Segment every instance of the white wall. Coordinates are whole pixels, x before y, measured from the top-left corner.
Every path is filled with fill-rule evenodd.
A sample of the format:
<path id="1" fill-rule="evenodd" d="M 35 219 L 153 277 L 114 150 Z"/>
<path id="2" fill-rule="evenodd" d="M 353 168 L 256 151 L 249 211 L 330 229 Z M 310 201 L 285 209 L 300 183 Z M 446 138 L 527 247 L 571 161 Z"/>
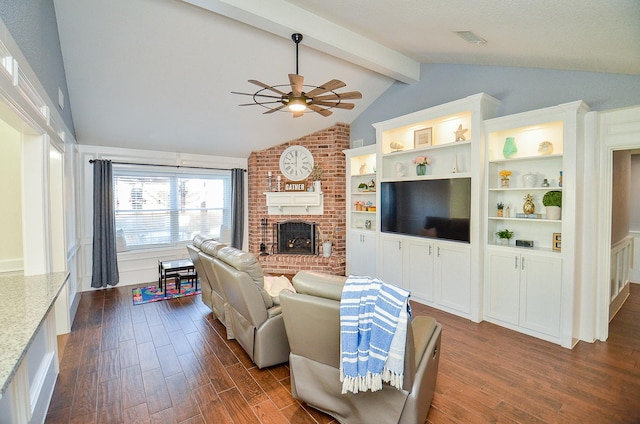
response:
<path id="1" fill-rule="evenodd" d="M 4 241 L 0 245 L 0 272 L 17 271 L 22 270 L 23 266 L 22 214 L 22 199 L 21 190 L 22 186 L 21 171 L 21 141 L 20 133 L 0 119 L 0 193 L 2 193 L 2 206 L 0 210 L 0 232 Z"/>
<path id="2" fill-rule="evenodd" d="M 595 303 L 592 308 L 586 307 L 584 315 L 593 317 L 592 322 L 585 321 L 585 328 L 592 324 L 594 337 L 605 341 L 608 336 L 609 302 L 611 266 L 610 265 L 610 248 L 612 240 L 612 213 L 613 155 L 614 151 L 640 149 L 640 106 L 604 112 L 600 113 L 597 122 L 597 132 L 599 140 L 599 147 L 598 194 L 595 198 L 598 209 L 596 238 L 597 262 L 596 285 L 588 295 L 592 295 Z"/>

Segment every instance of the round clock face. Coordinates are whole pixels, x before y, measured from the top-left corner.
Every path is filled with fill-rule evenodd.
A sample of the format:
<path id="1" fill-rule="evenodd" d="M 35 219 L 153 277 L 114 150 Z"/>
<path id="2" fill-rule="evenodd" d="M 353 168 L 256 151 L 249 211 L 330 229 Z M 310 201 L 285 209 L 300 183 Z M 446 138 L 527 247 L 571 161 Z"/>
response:
<path id="1" fill-rule="evenodd" d="M 310 151 L 304 147 L 300 146 L 289 146 L 282 154 L 280 158 L 280 169 L 285 178 L 294 181 L 300 181 L 305 179 L 309 176 L 313 169 L 314 163 L 313 157 Z"/>

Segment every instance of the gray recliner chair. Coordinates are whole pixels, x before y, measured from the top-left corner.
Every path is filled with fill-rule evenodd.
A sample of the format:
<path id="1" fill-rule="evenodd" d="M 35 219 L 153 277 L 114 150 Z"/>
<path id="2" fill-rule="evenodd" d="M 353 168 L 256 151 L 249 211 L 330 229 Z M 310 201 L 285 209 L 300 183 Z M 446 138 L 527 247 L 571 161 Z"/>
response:
<path id="1" fill-rule="evenodd" d="M 228 245 L 212 240 L 207 240 L 201 244 L 198 256 L 206 279 L 202 284 L 202 296 L 203 302 L 209 306 L 218 320 L 225 325 L 228 339 L 233 339 L 233 333 L 230 327 L 230 322 L 226 312 L 228 308 L 224 294 L 214 270 L 214 263 L 217 257 L 218 252 Z"/>
<path id="2" fill-rule="evenodd" d="M 202 294 L 202 301 L 213 310 L 212 301 L 211 302 L 210 284 L 199 256 L 202 244 L 210 239 L 201 235 L 196 235 L 191 243 L 187 244 L 187 251 L 194 265 L 200 281 Z"/>
<path id="3" fill-rule="evenodd" d="M 229 322 L 234 336 L 255 364 L 260 368 L 267 367 L 287 362 L 289 355 L 289 347 L 280 306 L 274 305 L 273 300 L 264 288 L 264 275 L 259 262 L 253 254 L 230 247 L 226 247 L 219 250 L 216 258 L 213 262 L 215 274 L 227 301 L 226 318 Z"/>
<path id="4" fill-rule="evenodd" d="M 441 325 L 429 317 L 416 317 L 408 323 L 405 353 L 404 382 L 402 391 L 385 384 L 380 391 L 341 394 L 342 384 L 339 379 L 340 359 L 340 300 L 343 286 L 346 278 L 302 270 L 293 279 L 293 285 L 297 292 L 283 291 L 280 296 L 288 339 L 291 350 L 289 361 L 292 396 L 332 416 L 342 423 L 382 423 L 423 424 L 426 419 L 434 392 L 439 361 L 441 330 Z"/>

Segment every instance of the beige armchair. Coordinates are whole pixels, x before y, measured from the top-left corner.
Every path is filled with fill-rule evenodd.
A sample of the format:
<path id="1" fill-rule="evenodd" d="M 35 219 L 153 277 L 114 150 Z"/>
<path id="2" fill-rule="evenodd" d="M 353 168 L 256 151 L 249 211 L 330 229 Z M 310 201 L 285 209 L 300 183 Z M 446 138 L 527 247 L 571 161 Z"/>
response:
<path id="1" fill-rule="evenodd" d="M 216 258 L 213 262 L 215 274 L 227 302 L 226 316 L 235 338 L 258 367 L 262 368 L 286 362 L 289 355 L 289 345 L 286 335 L 280 305 L 274 305 L 271 297 L 264 289 L 264 276 L 261 266 L 253 254 L 230 247 L 226 247 L 219 250 Z"/>
<path id="2" fill-rule="evenodd" d="M 340 357 L 340 324 L 339 309 L 342 290 L 346 277 L 339 277 L 315 272 L 301 271 L 292 280 L 297 293 L 283 291 L 280 295 L 286 330 L 291 350 L 289 361 L 291 380 L 291 389 L 293 397 L 329 414 L 342 423 L 382 423 L 423 424 L 426 419 L 434 392 L 439 361 L 441 330 L 441 325 L 429 317 L 416 317 L 408 323 L 405 362 L 404 382 L 402 391 L 385 384 L 380 391 L 341 394 L 342 384 L 339 379 Z"/>

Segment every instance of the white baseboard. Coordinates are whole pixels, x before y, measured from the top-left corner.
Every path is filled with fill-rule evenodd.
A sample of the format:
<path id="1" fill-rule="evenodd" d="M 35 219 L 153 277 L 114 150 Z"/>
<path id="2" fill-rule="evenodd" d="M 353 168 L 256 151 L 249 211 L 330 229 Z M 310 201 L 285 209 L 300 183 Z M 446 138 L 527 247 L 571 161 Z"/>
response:
<path id="1" fill-rule="evenodd" d="M 24 267 L 24 263 L 23 258 L 15 258 L 9 259 L 0 260 L 0 273 L 9 272 L 14 272 L 23 271 Z"/>

